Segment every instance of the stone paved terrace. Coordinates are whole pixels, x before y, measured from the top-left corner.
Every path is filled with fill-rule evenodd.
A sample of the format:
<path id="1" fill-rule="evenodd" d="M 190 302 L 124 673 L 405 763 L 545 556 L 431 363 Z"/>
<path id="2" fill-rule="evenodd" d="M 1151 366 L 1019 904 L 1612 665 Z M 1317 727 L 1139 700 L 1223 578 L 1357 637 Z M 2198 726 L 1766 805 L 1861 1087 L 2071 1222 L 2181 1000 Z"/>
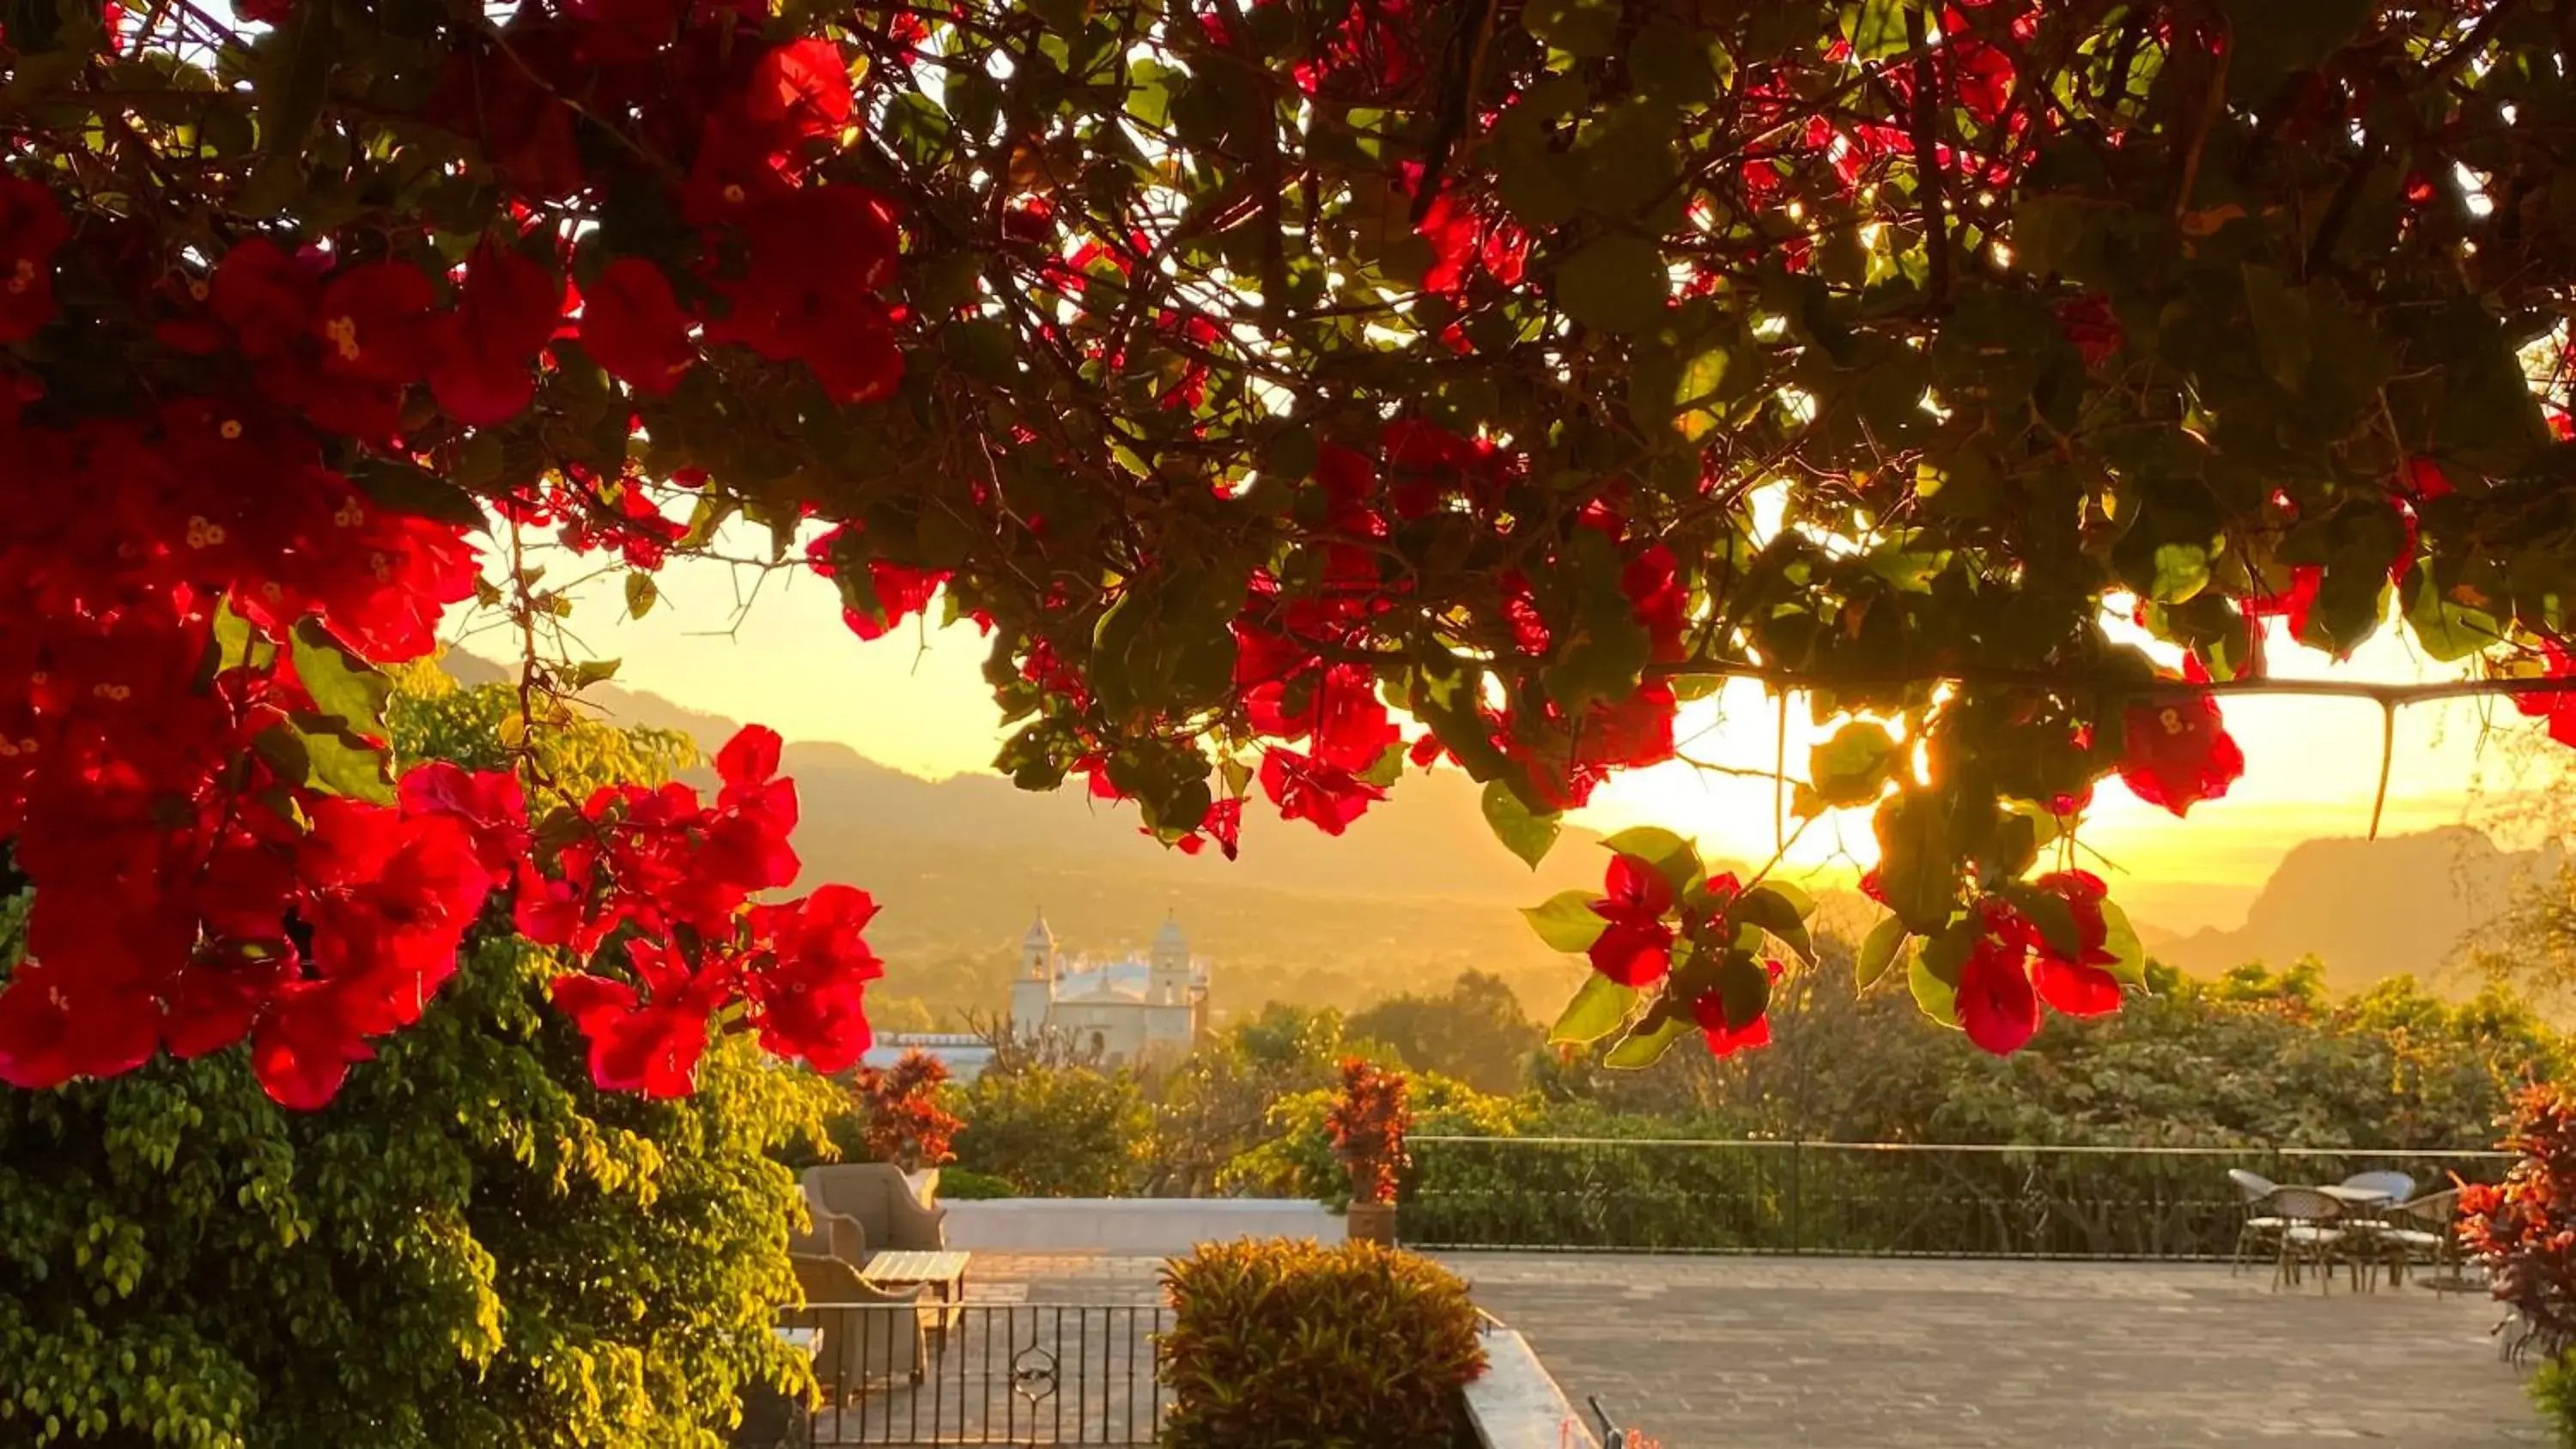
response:
<path id="1" fill-rule="evenodd" d="M 2323 1449 L 2378 1442 L 2414 1449 L 2495 1449 L 2549 1442 L 2488 1332 L 2498 1315 L 2484 1297 L 2404 1289 L 2271 1292 L 2265 1271 L 2232 1278 L 2224 1266 L 1917 1260 L 1467 1253 L 1443 1256 L 1476 1286 L 1478 1301 L 1528 1337 L 1573 1400 L 1592 1395 L 1668 1449 L 2150 1449 L 2207 1444 Z M 990 1302 L 1152 1302 L 1156 1264 L 1139 1258 L 979 1256 L 969 1299 Z"/>

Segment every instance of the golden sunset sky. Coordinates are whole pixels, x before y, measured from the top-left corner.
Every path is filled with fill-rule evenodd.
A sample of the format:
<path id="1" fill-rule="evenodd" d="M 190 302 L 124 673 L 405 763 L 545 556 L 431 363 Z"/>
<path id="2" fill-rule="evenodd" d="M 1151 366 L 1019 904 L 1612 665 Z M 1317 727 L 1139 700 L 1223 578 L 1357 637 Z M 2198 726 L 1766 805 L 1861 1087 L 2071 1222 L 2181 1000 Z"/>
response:
<path id="1" fill-rule="evenodd" d="M 622 659 L 617 682 L 704 711 L 769 725 L 790 739 L 838 741 L 876 761 L 929 779 L 986 769 L 1004 733 L 979 671 L 986 643 L 974 628 L 906 629 L 866 644 L 845 629 L 831 584 L 795 567 L 757 576 L 724 564 L 676 560 L 660 573 L 661 603 L 640 621 L 626 617 L 614 573 L 577 590 L 572 626 L 589 657 Z M 2380 713 L 2366 701 L 2231 697 L 2225 719 L 2248 759 L 2247 774 L 2224 799 L 2196 807 L 2186 822 L 2105 784 L 2080 838 L 2135 913 L 2171 930 L 2232 926 L 2283 853 L 2306 838 L 2365 834 L 2380 755 Z M 2530 732 L 2508 703 L 2460 700 L 2401 712 L 2383 832 L 2415 831 L 2461 822 L 2513 780 L 2503 736 Z M 1711 857 L 1761 862 L 1774 851 L 1772 790 L 1768 782 L 1711 774 L 1677 762 L 1615 779 L 1575 821 L 1599 830 L 1653 822 L 1697 837 Z M 1774 708 L 1753 683 L 1736 681 L 1720 696 L 1688 707 L 1681 723 L 1686 753 L 1700 760 L 1767 770 L 1774 759 Z M 2380 680 L 2442 678 L 2450 669 L 2418 658 L 2398 630 L 2389 628 L 2342 666 L 2279 639 L 2269 653 L 2276 674 Z M 1874 851 L 1865 814 L 1820 820 L 1794 848 L 1790 862 L 1823 880 L 1867 864 Z M 450 629 L 474 653 L 506 659 L 516 645 L 461 618 Z M 1811 740 L 1802 705 L 1792 705 L 1789 759 L 1796 774 Z M 557 561 L 559 577 L 587 571 L 580 560 Z"/>

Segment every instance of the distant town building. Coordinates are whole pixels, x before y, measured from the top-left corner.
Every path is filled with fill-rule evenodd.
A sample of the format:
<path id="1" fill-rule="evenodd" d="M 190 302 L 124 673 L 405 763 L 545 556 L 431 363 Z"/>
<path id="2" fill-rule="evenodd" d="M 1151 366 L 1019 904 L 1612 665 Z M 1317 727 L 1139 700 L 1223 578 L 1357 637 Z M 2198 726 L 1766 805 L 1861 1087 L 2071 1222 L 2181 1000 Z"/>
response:
<path id="1" fill-rule="evenodd" d="M 917 1049 L 940 1060 L 948 1069 L 952 1080 L 962 1083 L 974 1081 L 994 1058 L 995 1048 L 984 1038 L 972 1033 L 890 1033 L 878 1035 L 862 1059 L 861 1065 L 879 1070 L 890 1069 L 909 1050 Z"/>
<path id="2" fill-rule="evenodd" d="M 1145 957 L 1063 959 L 1041 911 L 1024 938 L 1020 970 L 1011 987 L 1010 1026 L 1015 1037 L 1058 1044 L 1074 1056 L 1110 1063 L 1136 1064 L 1156 1055 L 1185 1053 L 1203 1031 L 1207 1017 L 1207 974 L 1204 965 L 1193 960 L 1178 922 L 1168 915 Z"/>

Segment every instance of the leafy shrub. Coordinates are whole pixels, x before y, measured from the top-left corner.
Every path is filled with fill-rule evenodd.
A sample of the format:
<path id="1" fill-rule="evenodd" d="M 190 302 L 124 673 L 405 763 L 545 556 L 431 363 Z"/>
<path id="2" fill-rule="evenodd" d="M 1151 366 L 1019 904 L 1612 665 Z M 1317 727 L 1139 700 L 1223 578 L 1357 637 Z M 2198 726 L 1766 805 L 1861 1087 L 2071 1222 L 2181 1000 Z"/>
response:
<path id="1" fill-rule="evenodd" d="M 943 1090 L 951 1078 L 944 1062 L 916 1048 L 906 1051 L 889 1070 L 860 1067 L 851 1091 L 864 1125 L 861 1144 L 867 1160 L 899 1163 L 907 1170 L 938 1166 L 953 1160 L 952 1139 L 962 1122 L 942 1105 Z"/>
<path id="2" fill-rule="evenodd" d="M 1351 1179 L 1333 1146 L 1327 1120 L 1340 1098 L 1339 1089 L 1322 1089 L 1282 1097 L 1270 1104 L 1263 1140 L 1231 1159 L 1217 1180 L 1223 1190 L 1261 1196 L 1308 1198 L 1340 1211 L 1350 1203 Z M 1535 1109 L 1531 1099 L 1489 1096 L 1464 1083 L 1432 1073 L 1417 1073 L 1408 1080 L 1407 1099 L 1415 1134 L 1511 1138 L 1531 1127 Z"/>
<path id="3" fill-rule="evenodd" d="M 2576 1449 L 2576 1350 L 2569 1350 L 2543 1364 L 2527 1384 L 2527 1391 L 2546 1423 L 2553 1429 L 2561 1449 Z"/>
<path id="4" fill-rule="evenodd" d="M 2462 1189 L 2459 1231 L 2463 1245 L 2485 1263 L 2496 1298 L 2513 1310 L 2525 1328 L 2520 1343 L 2555 1357 L 2576 1346 L 2576 1097 L 2560 1087 L 2545 1085 L 2528 1088 L 2518 1097 L 2505 1148 L 2522 1155 L 2501 1185 L 2471 1185 Z"/>
<path id="5" fill-rule="evenodd" d="M 0 1090 L 0 1444 L 184 1444 L 210 1449 L 554 1449 L 717 1445 L 746 1386 L 795 1383 L 805 1371 L 773 1335 L 774 1307 L 794 1291 L 783 1244 L 797 1200 L 792 1176 L 766 1154 L 788 1139 L 818 1133 L 831 1093 L 820 1077 L 764 1059 L 743 1034 L 711 1043 L 694 1097 L 661 1103 L 595 1091 L 578 1031 L 544 1004 L 544 985 L 562 962 L 509 933 L 496 907 L 415 1029 L 389 1036 L 323 1111 L 288 1112 L 264 1095 L 240 1048 L 44 1092 Z M 397 745 L 485 766 L 501 756 L 492 728 L 515 705 L 505 690 L 396 701 Z M 547 732 L 539 764 L 576 792 L 617 773 L 651 779 L 671 761 L 645 741 L 597 726 Z"/>
<path id="6" fill-rule="evenodd" d="M 1000 1178 L 1025 1197 L 1103 1197 L 1127 1191 L 1152 1132 L 1152 1116 L 1134 1079 L 1123 1072 L 1105 1072 L 1088 1067 L 1026 1063 L 1006 1069 L 987 1069 L 956 1098 L 963 1125 L 954 1141 L 958 1162 L 975 1172 Z"/>
<path id="7" fill-rule="evenodd" d="M 1393 1202 L 1399 1173 L 1408 1163 L 1403 1142 L 1411 1126 L 1405 1076 L 1353 1056 L 1341 1064 L 1341 1094 L 1326 1118 L 1326 1129 L 1349 1179 L 1354 1202 L 1376 1204 Z"/>
<path id="8" fill-rule="evenodd" d="M 1020 1196 L 1010 1183 L 998 1177 L 957 1167 L 942 1168 L 937 1194 L 940 1199 L 963 1201 L 1011 1199 Z"/>
<path id="9" fill-rule="evenodd" d="M 1460 1390 L 1487 1366 L 1475 1311 L 1462 1280 L 1428 1259 L 1366 1242 L 1325 1247 L 1303 1240 L 1249 1240 L 1202 1246 L 1193 1256 L 1166 1264 L 1165 1281 L 1175 1320 L 1158 1344 L 1164 1380 L 1174 1397 L 1164 1440 L 1173 1449 L 1446 1449 L 1459 1431 Z"/>

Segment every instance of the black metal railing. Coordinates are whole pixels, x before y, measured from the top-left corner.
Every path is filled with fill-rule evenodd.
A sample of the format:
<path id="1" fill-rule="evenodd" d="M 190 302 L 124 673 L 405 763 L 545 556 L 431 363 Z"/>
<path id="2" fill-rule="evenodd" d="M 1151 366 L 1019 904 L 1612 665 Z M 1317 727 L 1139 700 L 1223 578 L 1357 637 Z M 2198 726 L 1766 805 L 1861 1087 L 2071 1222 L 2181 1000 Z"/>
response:
<path id="1" fill-rule="evenodd" d="M 2283 1185 L 2335 1183 L 2362 1171 L 2404 1171 L 2426 1192 L 2465 1181 L 2498 1181 L 2514 1159 L 2507 1153 L 2277 1148 L 2024 1147 L 1736 1140 L 1425 1136 L 1407 1140 L 1413 1163 L 1403 1183 L 1400 1231 L 1407 1244 L 1420 1247 L 2120 1259 L 2221 1259 L 2234 1253 L 2244 1209 L 2226 1170 L 2241 1167 Z"/>
<path id="2" fill-rule="evenodd" d="M 1157 1371 L 1155 1341 L 1167 1325 L 1169 1309 L 1143 1305 L 924 1304 L 812 1305 L 783 1314 L 781 1332 L 812 1355 L 819 1400 L 806 1425 L 810 1445 L 1016 1445 L 1140 1446 L 1153 1444 L 1168 1401 Z"/>

